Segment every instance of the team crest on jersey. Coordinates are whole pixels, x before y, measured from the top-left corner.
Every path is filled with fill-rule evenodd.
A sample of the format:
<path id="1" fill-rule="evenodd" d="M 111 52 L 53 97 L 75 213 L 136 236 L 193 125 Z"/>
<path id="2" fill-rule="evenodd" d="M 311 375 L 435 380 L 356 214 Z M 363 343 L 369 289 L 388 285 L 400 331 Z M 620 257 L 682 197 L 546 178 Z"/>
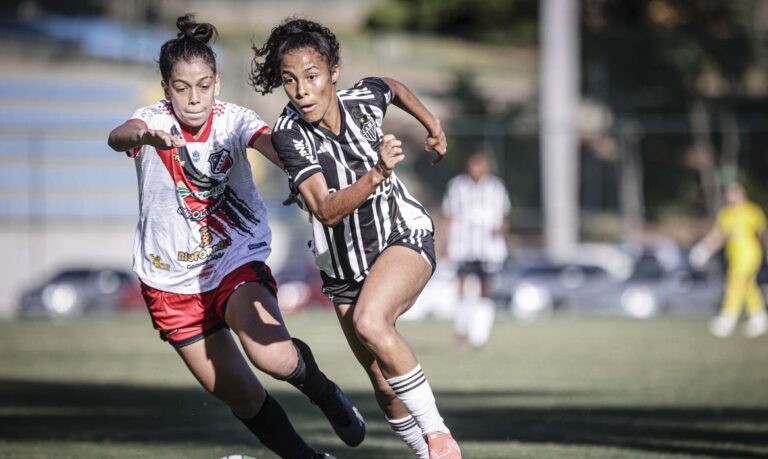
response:
<path id="1" fill-rule="evenodd" d="M 194 162 L 198 162 L 200 158 L 200 154 L 198 151 L 194 151 L 192 154 L 192 159 Z"/>
<path id="2" fill-rule="evenodd" d="M 367 115 L 363 114 L 358 117 L 358 123 L 359 121 L 361 131 L 366 139 L 370 142 L 375 142 L 378 140 L 378 136 L 377 127 L 375 122 L 372 118 Z"/>
<path id="3" fill-rule="evenodd" d="M 209 160 L 211 167 L 211 172 L 215 174 L 223 174 L 227 172 L 233 165 L 233 161 L 229 151 L 225 149 L 222 149 L 210 155 Z"/>

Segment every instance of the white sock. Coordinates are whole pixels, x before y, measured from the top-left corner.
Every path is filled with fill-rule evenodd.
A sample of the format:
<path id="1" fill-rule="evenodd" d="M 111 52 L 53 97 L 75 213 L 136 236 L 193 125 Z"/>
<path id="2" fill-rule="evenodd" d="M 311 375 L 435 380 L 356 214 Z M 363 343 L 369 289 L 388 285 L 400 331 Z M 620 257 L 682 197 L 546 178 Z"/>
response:
<path id="1" fill-rule="evenodd" d="M 486 298 L 478 298 L 474 306 L 469 325 L 468 338 L 469 344 L 474 347 L 481 347 L 487 343 L 492 329 L 495 317 L 495 306 L 494 301 Z"/>
<path id="2" fill-rule="evenodd" d="M 388 384 L 391 386 L 398 398 L 409 412 L 415 419 L 422 431 L 425 435 L 432 432 L 449 432 L 438 411 L 433 393 L 423 372 L 419 364 L 415 368 L 403 375 L 392 378 L 387 380 Z"/>
<path id="3" fill-rule="evenodd" d="M 387 418 L 387 421 L 394 432 L 412 451 L 414 451 L 419 459 L 429 459 L 429 455 L 428 446 L 424 438 L 424 434 L 415 419 L 410 414 L 406 417 L 394 420 Z"/>
<path id="4" fill-rule="evenodd" d="M 468 335 L 469 323 L 469 316 L 471 312 L 471 308 L 467 303 L 465 297 L 459 297 L 456 303 L 454 314 L 454 332 L 456 336 L 465 337 Z"/>

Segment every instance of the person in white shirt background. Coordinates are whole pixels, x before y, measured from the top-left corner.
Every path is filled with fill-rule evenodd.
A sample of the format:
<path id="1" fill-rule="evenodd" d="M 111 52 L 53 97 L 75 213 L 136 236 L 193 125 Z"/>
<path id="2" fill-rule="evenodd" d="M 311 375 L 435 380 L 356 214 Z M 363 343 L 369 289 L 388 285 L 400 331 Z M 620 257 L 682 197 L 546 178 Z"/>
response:
<path id="1" fill-rule="evenodd" d="M 481 149 L 471 154 L 467 160 L 464 174 L 455 177 L 448 182 L 442 205 L 444 235 L 439 250 L 456 268 L 458 284 L 458 298 L 454 318 L 454 330 L 457 343 L 461 346 L 468 344 L 476 349 L 481 349 L 489 339 L 495 317 L 495 305 L 490 296 L 490 279 L 500 271 L 508 252 L 507 243 L 508 216 L 510 211 L 510 202 L 507 190 L 501 179 L 491 174 L 491 159 L 487 150 Z M 479 284 L 479 295 L 469 296 L 467 281 L 470 276 L 476 277 Z"/>

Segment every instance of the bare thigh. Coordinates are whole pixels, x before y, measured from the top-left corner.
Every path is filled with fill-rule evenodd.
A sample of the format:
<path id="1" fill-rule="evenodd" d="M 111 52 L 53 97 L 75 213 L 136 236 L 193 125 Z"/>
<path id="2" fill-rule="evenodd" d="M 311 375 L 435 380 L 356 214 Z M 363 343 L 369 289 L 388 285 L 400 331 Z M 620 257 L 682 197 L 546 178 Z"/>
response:
<path id="1" fill-rule="evenodd" d="M 389 378 L 406 373 L 415 367 L 416 359 L 408 344 L 395 328 L 396 319 L 409 309 L 414 303 L 431 276 L 431 267 L 417 251 L 401 246 L 393 246 L 385 249 L 374 264 L 365 281 L 353 313 L 353 323 L 358 336 L 375 357 L 385 377 Z"/>
<path id="2" fill-rule="evenodd" d="M 264 389 L 246 362 L 228 330 L 223 329 L 196 342 L 178 349 L 177 351 L 191 372 L 205 389 L 216 397 L 224 401 L 239 417 L 248 418 L 255 416 L 260 409 L 265 397 Z"/>

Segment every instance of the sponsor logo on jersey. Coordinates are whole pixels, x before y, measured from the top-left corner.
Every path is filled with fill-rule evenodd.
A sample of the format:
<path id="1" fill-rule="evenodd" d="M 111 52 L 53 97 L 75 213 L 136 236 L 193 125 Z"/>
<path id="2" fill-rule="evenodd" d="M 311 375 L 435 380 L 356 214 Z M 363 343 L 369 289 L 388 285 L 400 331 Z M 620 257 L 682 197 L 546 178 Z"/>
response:
<path id="1" fill-rule="evenodd" d="M 254 250 L 267 246 L 267 244 L 265 241 L 261 241 L 263 242 L 249 244 L 248 247 L 249 250 Z"/>
<path id="2" fill-rule="evenodd" d="M 163 270 L 167 271 L 170 270 L 170 265 L 167 263 L 163 263 L 160 257 L 154 254 L 149 254 L 149 256 L 153 266 L 157 269 Z"/>
<path id="3" fill-rule="evenodd" d="M 294 139 L 293 141 L 294 147 L 299 154 L 303 157 L 308 160 L 312 163 L 317 163 L 317 159 L 311 153 L 303 140 L 298 140 Z"/>
<path id="4" fill-rule="evenodd" d="M 203 200 L 211 198 L 217 198 L 226 191 L 227 180 L 223 180 L 223 181 L 207 190 L 201 191 L 195 191 L 191 190 L 181 181 L 177 183 L 176 193 L 182 199 L 190 195 L 198 199 Z"/>
<path id="5" fill-rule="evenodd" d="M 185 218 L 189 220 L 197 221 L 201 221 L 213 214 L 219 209 L 224 201 L 222 200 L 218 200 L 211 206 L 206 207 L 199 209 L 189 209 L 181 207 L 177 208 L 177 212 Z"/>
<path id="6" fill-rule="evenodd" d="M 208 260 L 218 258 L 216 255 L 220 252 L 228 248 L 233 242 L 229 239 L 224 239 L 216 243 L 205 247 L 199 247 L 191 252 L 187 252 L 181 251 L 177 252 L 177 260 L 180 262 L 195 262 Z"/>

